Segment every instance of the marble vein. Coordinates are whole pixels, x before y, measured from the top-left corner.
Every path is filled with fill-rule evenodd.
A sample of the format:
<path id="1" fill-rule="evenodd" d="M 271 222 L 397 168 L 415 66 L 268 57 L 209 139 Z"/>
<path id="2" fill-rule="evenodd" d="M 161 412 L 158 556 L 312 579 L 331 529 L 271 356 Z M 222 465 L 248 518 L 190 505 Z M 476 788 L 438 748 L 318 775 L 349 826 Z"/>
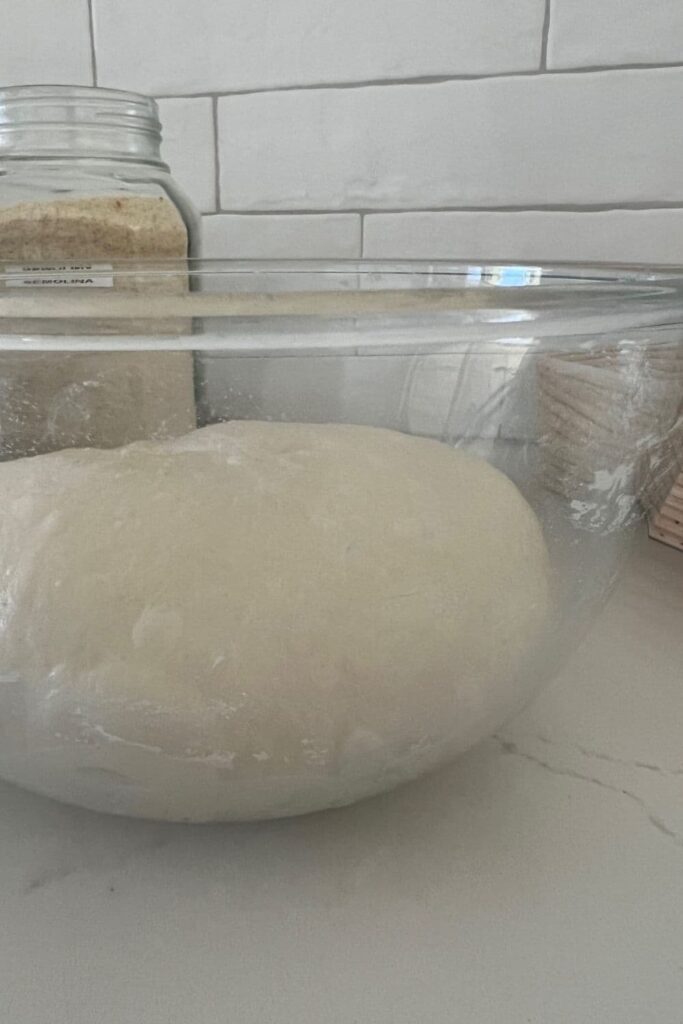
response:
<path id="1" fill-rule="evenodd" d="M 678 846 L 683 848 L 683 838 L 652 812 L 643 798 L 630 790 L 608 783 L 603 780 L 571 768 L 561 768 L 524 750 L 516 743 L 499 735 L 494 738 L 501 749 L 505 754 L 521 758 L 554 775 L 579 780 L 618 794 L 627 798 L 640 808 L 649 823 L 659 832 L 674 842 Z"/>

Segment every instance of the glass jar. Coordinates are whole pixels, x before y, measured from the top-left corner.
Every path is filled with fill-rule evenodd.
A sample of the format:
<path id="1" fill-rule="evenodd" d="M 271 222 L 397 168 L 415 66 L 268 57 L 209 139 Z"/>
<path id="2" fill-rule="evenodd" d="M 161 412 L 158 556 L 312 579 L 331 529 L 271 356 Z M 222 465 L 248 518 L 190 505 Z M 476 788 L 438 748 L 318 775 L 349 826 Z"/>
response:
<path id="1" fill-rule="evenodd" d="M 161 128 L 156 101 L 144 96 L 115 90 L 65 86 L 24 86 L 0 90 L 0 256 L 7 259 L 43 260 L 109 256 L 119 260 L 140 257 L 181 257 L 193 255 L 198 245 L 199 215 L 160 157 Z"/>
<path id="2" fill-rule="evenodd" d="M 160 156 L 161 128 L 154 99 L 116 90 L 63 86 L 27 86 L 0 90 L 0 265 L 5 272 L 2 289 L 34 287 L 86 288 L 180 293 L 189 289 L 185 262 L 199 244 L 199 216 Z M 192 354 L 168 352 L 160 361 L 151 360 L 148 352 L 131 352 L 125 360 L 97 359 L 88 353 L 3 355 L 1 371 L 11 396 L 0 417 L 0 456 L 9 457 L 83 446 L 112 447 L 135 440 L 181 434 L 196 425 Z M 135 274 L 114 275 L 113 264 L 150 259 L 179 261 L 177 272 L 161 278 Z M 169 330 L 168 322 L 128 324 L 129 331 Z M 121 325 L 100 323 L 98 330 L 118 332 Z M 19 320 L 13 327 L 21 335 L 26 326 Z"/>

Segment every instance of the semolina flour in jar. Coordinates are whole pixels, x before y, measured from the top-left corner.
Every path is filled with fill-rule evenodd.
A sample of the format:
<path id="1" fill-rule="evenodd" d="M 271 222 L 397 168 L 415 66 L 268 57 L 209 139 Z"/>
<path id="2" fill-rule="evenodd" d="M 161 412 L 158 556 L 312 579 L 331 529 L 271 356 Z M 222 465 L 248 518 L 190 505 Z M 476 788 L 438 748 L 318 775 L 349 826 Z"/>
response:
<path id="1" fill-rule="evenodd" d="M 0 454 L 6 458 L 37 454 L 69 447 L 114 447 L 145 438 L 167 438 L 185 433 L 196 425 L 192 354 L 184 352 L 88 352 L 44 353 L 12 351 L 0 354 Z M 87 261 L 105 268 L 121 260 L 184 259 L 188 256 L 188 230 L 177 208 L 164 196 L 118 195 L 22 202 L 0 209 L 0 260 L 12 273 Z M 117 290 L 186 292 L 188 276 L 182 272 L 155 278 L 140 275 L 108 276 L 106 271 L 95 280 Z M 54 333 L 55 326 L 33 319 L 3 325 L 16 334 Z M 168 333 L 173 326 L 155 321 L 127 322 L 126 329 L 132 333 Z M 88 333 L 118 333 L 119 325 L 89 323 Z M 59 329 L 78 335 L 84 329 L 76 323 L 61 323 Z"/>

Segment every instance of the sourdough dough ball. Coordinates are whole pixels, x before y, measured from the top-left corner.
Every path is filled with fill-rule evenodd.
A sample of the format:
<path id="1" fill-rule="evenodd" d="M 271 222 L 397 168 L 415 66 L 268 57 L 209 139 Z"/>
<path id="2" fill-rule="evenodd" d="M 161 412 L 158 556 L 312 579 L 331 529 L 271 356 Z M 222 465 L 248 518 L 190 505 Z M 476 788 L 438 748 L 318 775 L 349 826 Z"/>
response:
<path id="1" fill-rule="evenodd" d="M 0 582 L 3 697 L 0 706 L 0 774 L 40 792 L 95 809 L 162 819 L 227 820 L 289 815 L 346 803 L 391 787 L 449 758 L 495 727 L 528 688 L 527 667 L 545 623 L 549 603 L 547 554 L 538 521 L 513 484 L 483 461 L 430 440 L 358 426 L 235 422 L 199 429 L 177 440 L 137 443 L 115 450 L 70 450 L 0 465 Z"/>

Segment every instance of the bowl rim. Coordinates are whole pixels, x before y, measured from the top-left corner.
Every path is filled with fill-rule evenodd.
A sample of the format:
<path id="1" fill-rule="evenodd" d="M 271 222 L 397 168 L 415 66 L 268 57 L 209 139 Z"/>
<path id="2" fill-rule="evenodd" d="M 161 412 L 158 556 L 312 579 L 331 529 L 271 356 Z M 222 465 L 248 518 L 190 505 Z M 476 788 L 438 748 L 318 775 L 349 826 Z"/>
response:
<path id="1" fill-rule="evenodd" d="M 31 339 L 51 334 L 52 342 L 37 340 L 35 347 L 84 347 L 83 334 L 89 334 L 96 349 L 104 346 L 101 335 L 108 334 L 107 347 L 163 347 L 270 352 L 336 350 L 351 353 L 464 349 L 469 345 L 493 343 L 517 346 L 547 340 L 550 347 L 561 350 L 569 337 L 591 349 L 597 338 L 638 345 L 650 344 L 675 328 L 676 344 L 683 340 L 683 268 L 660 265 L 426 260 L 230 260 L 215 258 L 87 260 L 27 265 L 0 261 L 0 347 L 15 347 L 18 333 L 30 348 Z M 67 339 L 75 321 L 81 341 Z"/>
<path id="2" fill-rule="evenodd" d="M 16 260 L 0 260 L 0 283 L 10 282 L 21 269 L 25 274 L 36 273 L 59 266 L 107 266 L 115 276 L 174 275 L 180 270 L 193 275 L 212 275 L 224 277 L 257 273 L 277 275 L 298 274 L 417 276 L 438 276 L 466 283 L 468 288 L 497 287 L 534 288 L 544 281 L 571 284 L 582 282 L 604 287 L 642 284 L 653 282 L 683 285 L 683 265 L 649 263 L 523 260 L 460 257 L 448 259 L 319 258 L 235 258 L 198 256 L 166 259 L 148 258 L 106 260 L 100 256 L 93 258 L 84 253 L 82 259 L 34 261 L 21 267 Z"/>

